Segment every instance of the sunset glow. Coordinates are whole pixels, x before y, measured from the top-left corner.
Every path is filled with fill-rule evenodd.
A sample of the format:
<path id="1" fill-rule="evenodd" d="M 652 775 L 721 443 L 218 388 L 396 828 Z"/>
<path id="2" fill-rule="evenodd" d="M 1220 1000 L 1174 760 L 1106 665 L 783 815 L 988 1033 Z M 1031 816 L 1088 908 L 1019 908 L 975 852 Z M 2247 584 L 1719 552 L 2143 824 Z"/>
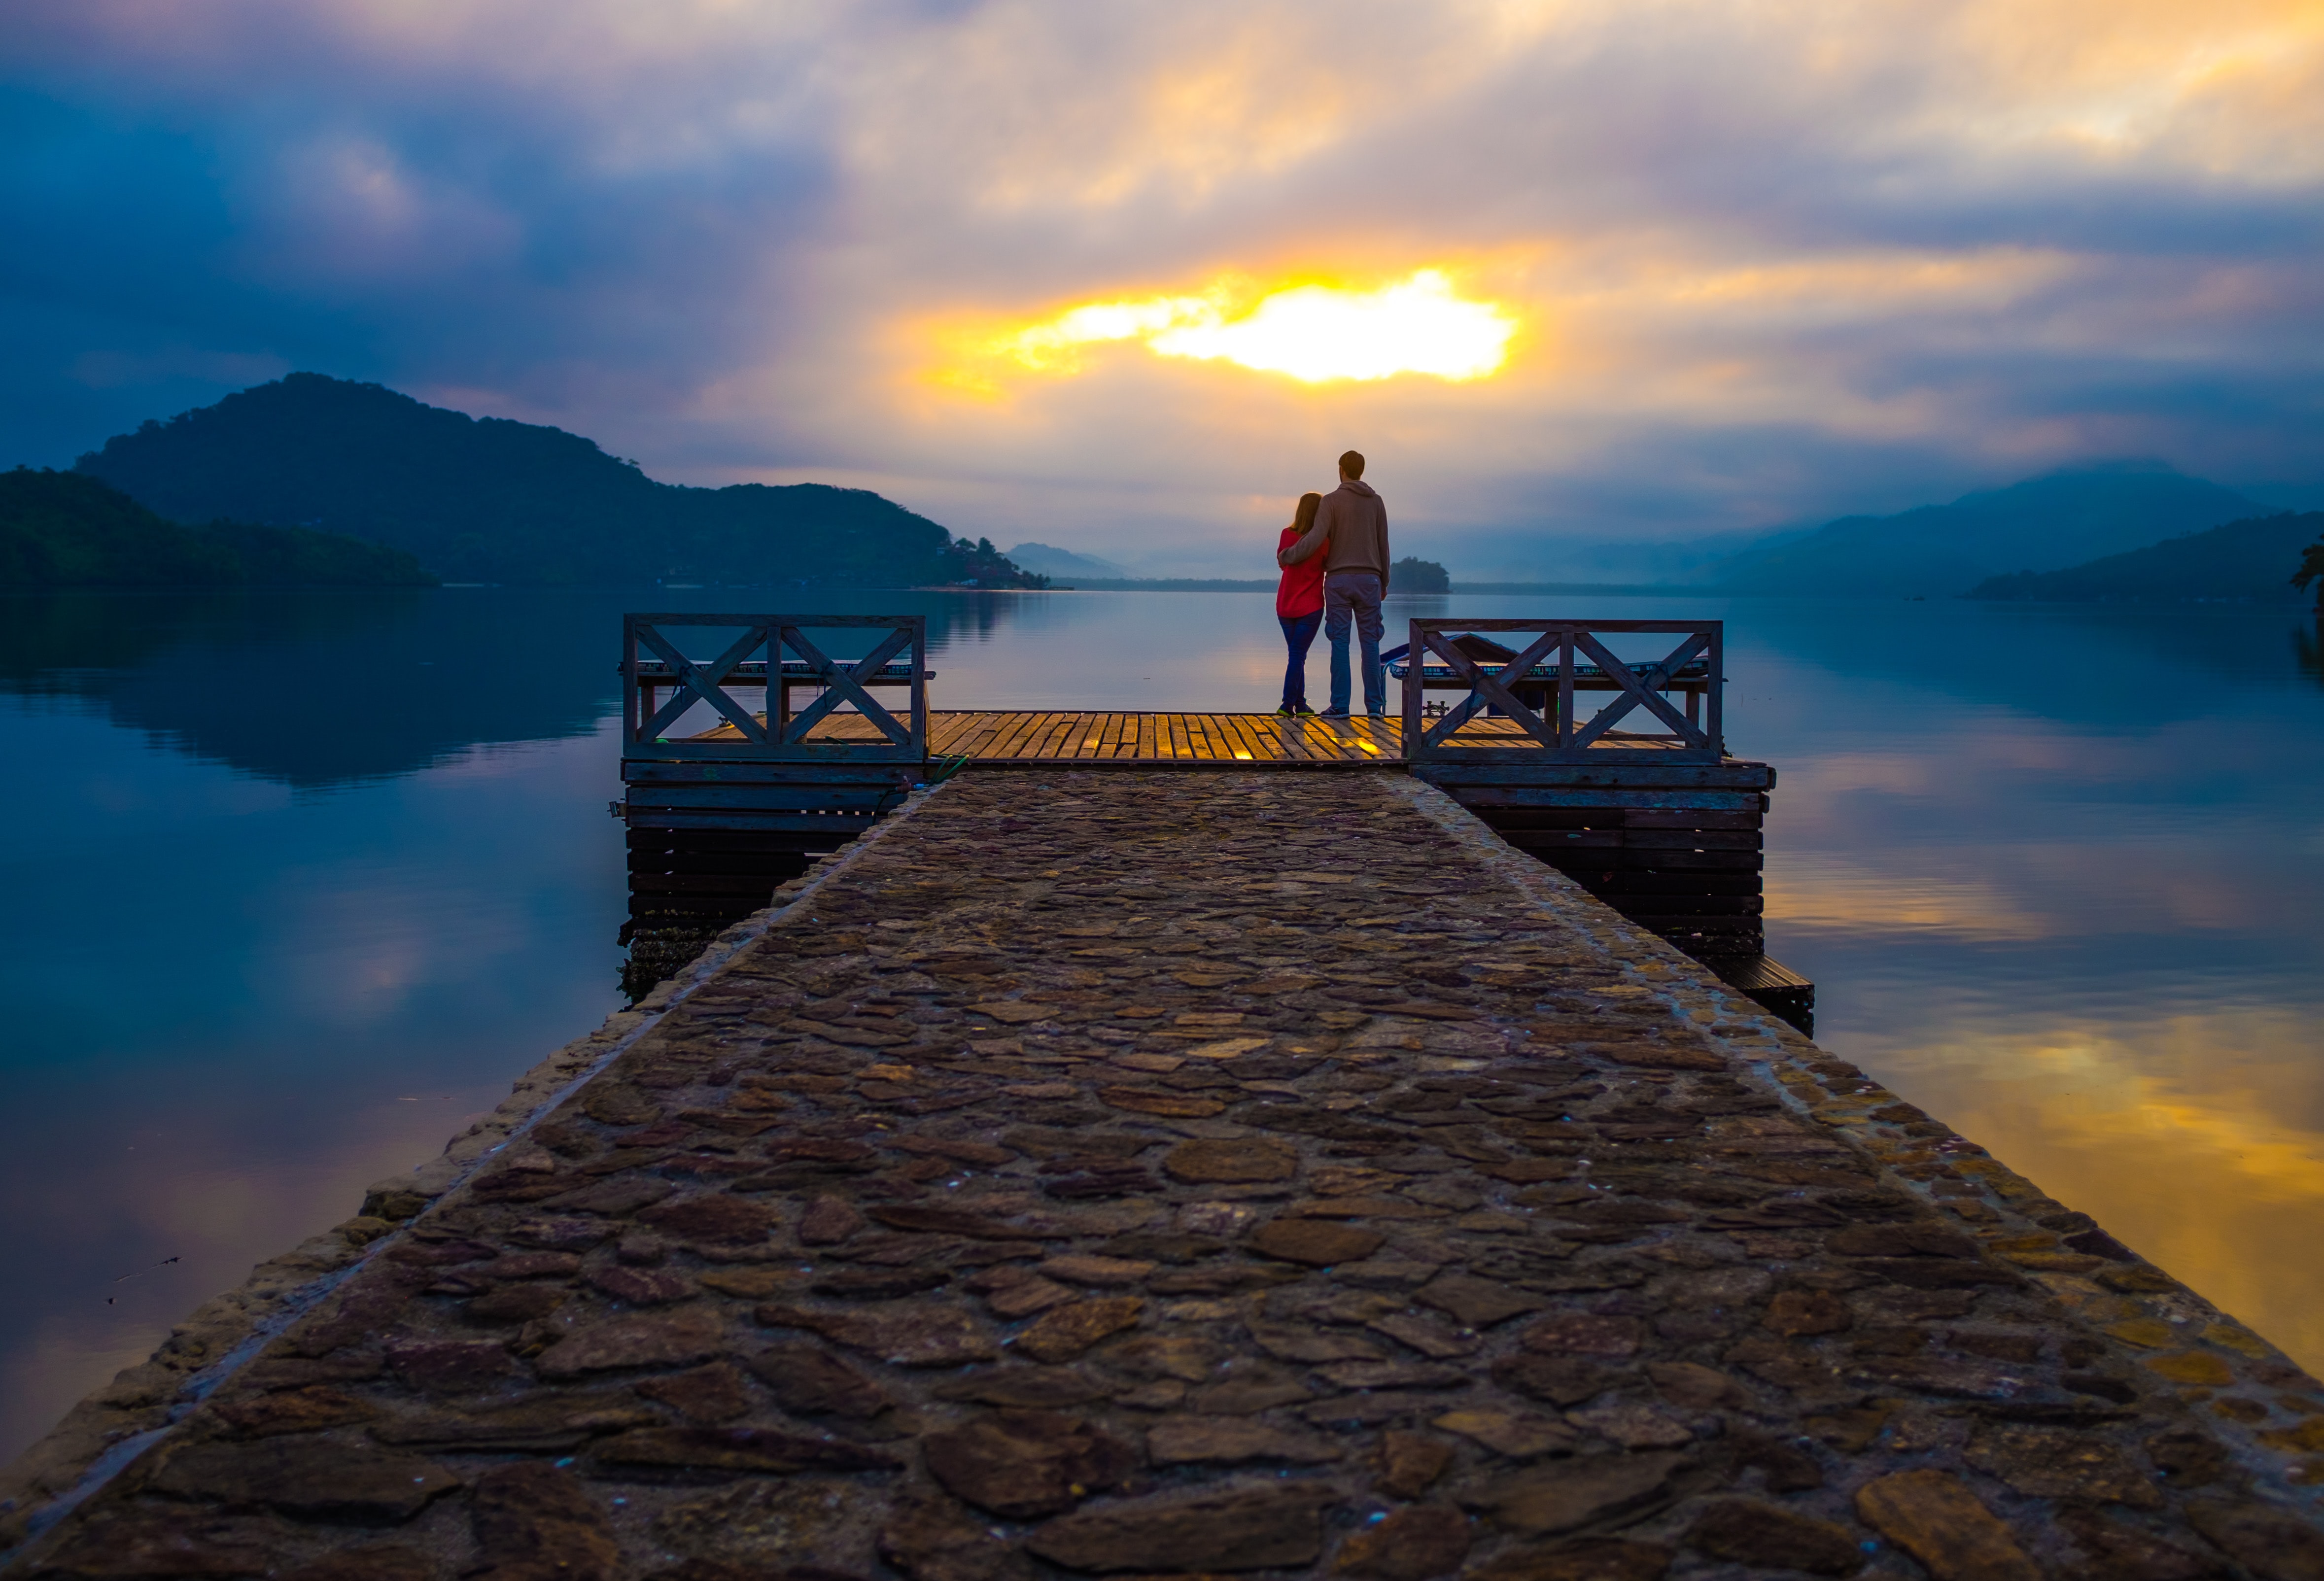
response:
<path id="1" fill-rule="evenodd" d="M 1254 297 L 1230 285 L 1214 286 L 1202 294 L 1087 304 L 990 340 L 982 349 L 991 355 L 1038 372 L 1069 374 L 1082 370 L 1082 348 L 1132 339 L 1164 357 L 1223 362 L 1311 383 L 1339 380 L 1371 381 L 1414 373 L 1457 382 L 1489 376 L 1501 369 L 1518 322 L 1497 303 L 1462 299 L 1442 271 L 1425 268 L 1398 281 L 1370 290 L 1314 282 L 1287 286 Z"/>

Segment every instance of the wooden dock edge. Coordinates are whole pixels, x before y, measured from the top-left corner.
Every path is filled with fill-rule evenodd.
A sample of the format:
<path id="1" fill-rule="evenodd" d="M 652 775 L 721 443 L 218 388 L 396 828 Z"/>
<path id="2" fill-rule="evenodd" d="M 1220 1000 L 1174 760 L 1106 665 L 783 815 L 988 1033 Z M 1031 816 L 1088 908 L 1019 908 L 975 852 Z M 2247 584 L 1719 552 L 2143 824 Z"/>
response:
<path id="1" fill-rule="evenodd" d="M 1698 958 L 1699 963 L 1727 985 L 1744 995 L 1811 1039 L 1814 1036 L 1815 985 L 1763 953 L 1748 955 L 1706 955 Z"/>
<path id="2" fill-rule="evenodd" d="M 716 934 L 687 967 L 665 979 L 635 1006 L 612 1014 L 596 1029 L 558 1048 L 516 1079 L 508 1099 L 447 1143 L 441 1155 L 405 1175 L 391 1176 L 369 1186 L 356 1215 L 256 1265 L 242 1283 L 196 1307 L 150 1356 L 83 1398 L 51 1430 L 0 1470 L 0 1569 L 127 1466 L 283 1331 L 352 1274 L 400 1242 L 413 1221 L 657 1025 L 666 1013 L 715 979 L 724 966 L 940 791 L 941 786 L 919 789 L 880 824 L 774 892 L 770 904 Z"/>

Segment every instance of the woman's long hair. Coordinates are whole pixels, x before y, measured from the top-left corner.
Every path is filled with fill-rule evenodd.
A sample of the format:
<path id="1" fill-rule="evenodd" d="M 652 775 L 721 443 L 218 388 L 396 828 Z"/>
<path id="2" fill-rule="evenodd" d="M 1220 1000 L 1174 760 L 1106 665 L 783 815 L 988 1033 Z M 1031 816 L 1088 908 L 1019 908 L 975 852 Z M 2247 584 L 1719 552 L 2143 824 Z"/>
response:
<path id="1" fill-rule="evenodd" d="M 1307 492 L 1300 496 L 1296 508 L 1292 528 L 1303 537 L 1313 528 L 1322 501 L 1322 494 L 1315 492 Z"/>

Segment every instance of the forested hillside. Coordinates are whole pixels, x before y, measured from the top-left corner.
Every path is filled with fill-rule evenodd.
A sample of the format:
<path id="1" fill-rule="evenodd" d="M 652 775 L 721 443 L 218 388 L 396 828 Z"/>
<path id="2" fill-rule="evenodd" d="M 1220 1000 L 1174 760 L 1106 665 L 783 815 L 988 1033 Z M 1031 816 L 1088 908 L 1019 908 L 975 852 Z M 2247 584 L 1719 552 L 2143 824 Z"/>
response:
<path id="1" fill-rule="evenodd" d="M 219 517 L 348 534 L 410 551 L 447 580 L 557 584 L 669 581 L 767 584 L 1041 586 L 986 542 L 956 541 L 945 529 L 870 491 L 807 484 L 706 489 L 661 483 L 586 438 L 556 428 L 436 409 L 381 386 L 297 373 L 111 439 L 77 464 L 165 517 L 189 520 Z"/>
<path id="2" fill-rule="evenodd" d="M 64 587 L 392 586 L 432 585 L 437 581 L 406 551 L 318 531 L 217 520 L 195 528 L 170 521 L 99 480 L 79 474 L 20 467 L 0 474 L 0 587 L 14 590 Z"/>

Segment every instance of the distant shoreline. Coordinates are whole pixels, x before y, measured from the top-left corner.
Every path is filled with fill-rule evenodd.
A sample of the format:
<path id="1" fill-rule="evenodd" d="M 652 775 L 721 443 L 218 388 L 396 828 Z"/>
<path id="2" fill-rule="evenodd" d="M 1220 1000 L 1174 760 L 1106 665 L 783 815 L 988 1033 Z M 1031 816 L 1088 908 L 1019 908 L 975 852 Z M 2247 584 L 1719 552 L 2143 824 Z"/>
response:
<path id="1" fill-rule="evenodd" d="M 1613 596 L 1712 597 L 1726 596 L 1710 589 L 1665 585 L 1572 583 L 1456 583 L 1449 589 L 1452 594 L 1545 593 Z M 1102 578 L 1075 577 L 1069 584 L 1055 585 L 1047 591 L 1222 592 L 1274 592 L 1277 586 L 1277 579 L 1170 578 Z"/>

